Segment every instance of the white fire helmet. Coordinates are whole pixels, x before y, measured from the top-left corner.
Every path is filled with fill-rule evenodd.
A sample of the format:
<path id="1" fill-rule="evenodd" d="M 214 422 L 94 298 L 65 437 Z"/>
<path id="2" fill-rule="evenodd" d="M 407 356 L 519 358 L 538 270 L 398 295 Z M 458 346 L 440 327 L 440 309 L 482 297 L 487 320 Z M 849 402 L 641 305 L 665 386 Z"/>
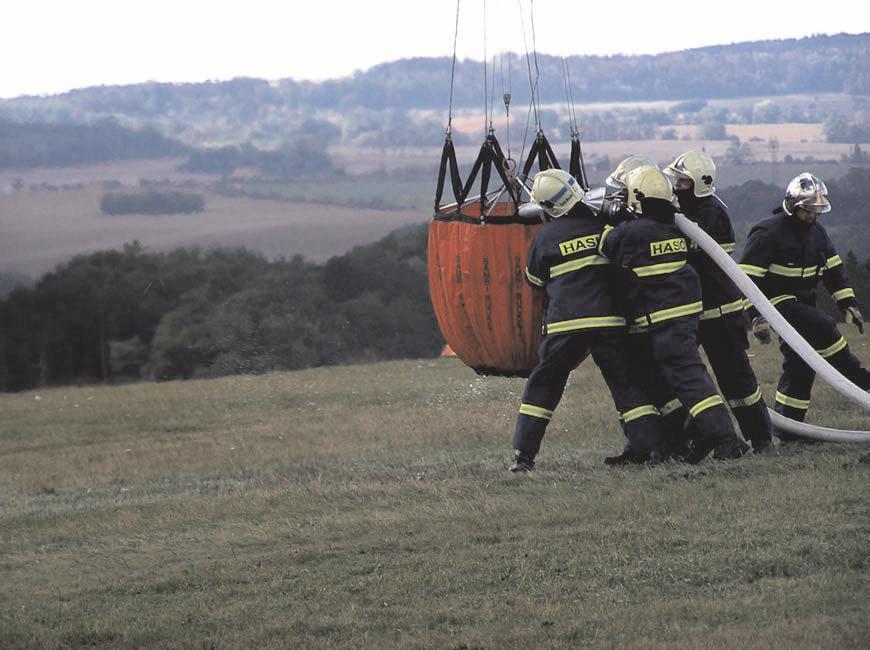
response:
<path id="1" fill-rule="evenodd" d="M 547 169 L 535 174 L 531 195 L 531 201 L 540 206 L 549 217 L 556 218 L 563 216 L 578 202 L 583 199 L 584 191 L 574 177 L 567 172 L 559 169 Z"/>
<path id="2" fill-rule="evenodd" d="M 790 181 L 786 189 L 785 196 L 782 203 L 782 208 L 786 214 L 792 215 L 797 207 L 819 214 L 828 212 L 832 209 L 827 197 L 828 191 L 824 182 L 809 172 L 804 172 Z"/>
<path id="3" fill-rule="evenodd" d="M 661 199 L 669 202 L 673 201 L 673 189 L 667 177 L 656 166 L 641 166 L 628 173 L 625 180 L 628 192 L 628 203 L 631 210 L 638 214 L 642 214 L 641 198 L 652 198 Z"/>
<path id="4" fill-rule="evenodd" d="M 639 154 L 635 154 L 628 157 L 621 161 L 613 172 L 607 178 L 605 182 L 607 186 L 617 190 L 624 190 L 626 187 L 626 175 L 633 170 L 639 167 L 646 166 L 652 166 L 658 168 L 657 161 L 649 156 Z"/>
<path id="5" fill-rule="evenodd" d="M 715 191 L 716 167 L 711 157 L 707 153 L 692 150 L 684 153 L 679 156 L 663 171 L 676 180 L 681 178 L 693 180 L 693 192 L 696 198 L 700 198 L 712 195 Z"/>

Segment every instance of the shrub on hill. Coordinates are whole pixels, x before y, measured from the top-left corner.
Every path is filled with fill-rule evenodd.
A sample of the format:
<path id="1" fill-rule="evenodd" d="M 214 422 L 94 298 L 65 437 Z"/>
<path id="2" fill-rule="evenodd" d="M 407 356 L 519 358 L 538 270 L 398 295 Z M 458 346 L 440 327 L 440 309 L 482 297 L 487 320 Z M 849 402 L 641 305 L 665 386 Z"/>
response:
<path id="1" fill-rule="evenodd" d="M 149 190 L 142 192 L 109 192 L 104 194 L 100 202 L 100 208 L 103 213 L 109 215 L 125 215 L 134 214 L 153 215 L 188 214 L 202 212 L 205 206 L 205 201 L 202 195 L 190 192 Z"/>

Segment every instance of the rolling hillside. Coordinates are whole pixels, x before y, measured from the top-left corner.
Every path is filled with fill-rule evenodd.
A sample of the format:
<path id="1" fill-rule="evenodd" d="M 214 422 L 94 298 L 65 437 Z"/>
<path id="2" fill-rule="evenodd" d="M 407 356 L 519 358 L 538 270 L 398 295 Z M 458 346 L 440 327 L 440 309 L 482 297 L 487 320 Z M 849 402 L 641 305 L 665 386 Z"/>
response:
<path id="1" fill-rule="evenodd" d="M 91 123 L 109 117 L 138 130 L 147 126 L 187 144 L 216 146 L 244 142 L 279 143 L 293 133 L 304 132 L 321 141 L 385 146 L 436 145 L 441 141 L 450 85 L 450 58 L 409 59 L 385 63 L 347 77 L 318 83 L 241 78 L 226 82 L 177 84 L 157 83 L 87 88 L 49 97 L 22 97 L 0 101 L 0 117 L 17 122 Z M 652 56 L 569 56 L 574 100 L 580 105 L 611 102 L 616 109 L 630 102 L 736 99 L 750 97 L 810 96 L 795 107 L 784 101 L 781 121 L 824 121 L 826 115 L 850 117 L 867 106 L 852 106 L 848 99 L 870 96 L 866 62 L 870 56 L 870 33 L 740 43 L 673 52 Z M 457 62 L 454 102 L 456 110 L 471 110 L 476 117 L 482 114 L 480 96 L 484 73 L 482 62 L 465 60 Z M 538 55 L 540 101 L 544 106 L 565 104 L 560 58 Z M 511 54 L 503 63 L 513 71 L 513 105 L 524 113 L 529 102 L 526 58 Z M 840 107 L 817 106 L 817 97 L 834 94 L 847 99 Z M 546 110 L 542 121 L 552 131 L 557 125 Z"/>
<path id="2" fill-rule="evenodd" d="M 478 377 L 455 360 L 421 360 L 201 381 L 49 389 L 0 397 L 0 646 L 5 647 L 360 647 L 813 648 L 866 648 L 870 637 L 866 604 L 870 534 L 870 453 L 860 446 L 818 445 L 735 461 L 613 470 L 602 465 L 604 455 L 621 447 L 621 436 L 603 383 L 590 362 L 575 372 L 543 445 L 536 474 L 512 476 L 505 469 L 522 381 Z M 867 427 L 867 417 L 819 385 L 811 417 L 830 426 Z M 773 345 L 752 350 L 766 397 L 774 390 L 778 353 Z M 867 341 L 849 336 L 862 357 L 870 356 Z"/>

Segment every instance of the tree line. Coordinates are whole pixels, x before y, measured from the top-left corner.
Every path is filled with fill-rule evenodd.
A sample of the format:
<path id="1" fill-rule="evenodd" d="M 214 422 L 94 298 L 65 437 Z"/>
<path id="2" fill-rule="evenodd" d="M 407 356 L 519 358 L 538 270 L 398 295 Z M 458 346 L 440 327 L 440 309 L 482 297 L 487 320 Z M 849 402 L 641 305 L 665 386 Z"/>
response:
<path id="1" fill-rule="evenodd" d="M 327 142 L 312 134 L 301 132 L 281 146 L 278 150 L 266 151 L 259 149 L 248 143 L 238 146 L 230 145 L 218 148 L 194 150 L 189 156 L 187 161 L 179 168 L 184 171 L 228 175 L 236 169 L 246 167 L 255 168 L 268 177 L 286 178 L 336 173 L 332 161 L 325 151 Z"/>
<path id="2" fill-rule="evenodd" d="M 89 88 L 47 98 L 30 96 L 0 101 L 0 117 L 20 122 L 81 123 L 112 117 L 126 124 L 146 124 L 188 144 L 215 142 L 247 143 L 272 151 L 290 145 L 301 136 L 313 138 L 319 149 L 336 142 L 374 147 L 437 146 L 442 142 L 451 80 L 450 58 L 411 58 L 378 65 L 349 77 L 317 83 L 240 78 L 229 81 L 179 84 L 157 83 Z M 580 115 L 584 140 L 674 138 L 673 124 L 696 124 L 699 133 L 729 123 L 824 122 L 830 142 L 867 142 L 867 100 L 870 90 L 866 62 L 870 57 L 870 33 L 732 44 L 653 55 L 623 56 L 568 56 L 573 100 L 579 104 L 668 100 L 679 102 L 670 110 L 641 110 L 633 107 L 591 108 Z M 457 61 L 453 97 L 454 110 L 481 110 L 490 95 L 483 90 L 484 63 L 472 60 Z M 566 101 L 561 58 L 537 54 L 539 100 L 545 105 L 565 107 Z M 529 105 L 529 83 L 515 83 L 528 75 L 526 57 L 508 53 L 490 78 L 503 77 L 510 69 L 513 114 L 521 116 Z M 566 141 L 569 131 L 567 112 L 544 109 L 539 116 L 551 141 Z M 227 157 L 245 158 L 245 151 L 223 151 L 202 158 L 194 152 L 191 164 L 227 167 Z M 854 105 L 833 107 L 818 99 L 821 93 L 851 94 Z M 707 104 L 706 100 L 751 97 L 775 98 L 752 103 L 735 102 L 732 108 Z M 454 133 L 459 144 L 477 143 L 481 138 L 481 134 Z M 496 98 L 508 88 L 496 88 Z"/>
<path id="3" fill-rule="evenodd" d="M 178 142 L 161 135 L 153 129 L 132 130 L 122 127 L 115 119 L 103 119 L 92 125 L 72 124 L 57 124 L 42 122 L 15 122 L 0 118 L 0 169 L 9 168 L 21 169 L 46 166 L 63 166 L 130 159 L 154 159 L 182 155 L 188 151 L 187 147 Z"/>
<path id="4" fill-rule="evenodd" d="M 160 380 L 251 373 L 398 358 L 434 357 L 444 344 L 428 296 L 426 253 L 427 228 L 421 225 L 316 265 L 301 258 L 271 261 L 256 253 L 241 249 L 200 250 L 185 247 L 168 252 L 149 252 L 134 242 L 121 249 L 78 256 L 39 279 L 32 287 L 19 285 L 0 300 L 0 390 L 13 391 L 48 385 L 138 379 Z M 859 262 L 855 255 L 866 215 L 863 190 L 870 185 L 870 170 L 856 168 L 829 186 L 834 211 L 823 217 L 847 264 L 858 299 L 870 308 L 870 261 Z M 781 200 L 783 188 L 755 180 L 722 191 L 741 241 L 752 224 L 768 216 Z"/>
<path id="5" fill-rule="evenodd" d="M 848 226 L 857 233 L 862 230 L 867 218 L 867 204 L 866 193 L 870 183 L 870 169 L 863 167 L 850 167 L 848 171 L 839 178 L 834 180 L 824 179 L 829 192 L 829 197 L 833 207 L 830 215 L 824 217 L 826 227 L 838 227 Z M 741 185 L 724 188 L 716 193 L 728 204 L 729 215 L 735 224 L 746 223 L 754 224 L 770 215 L 772 210 L 781 204 L 785 188 L 758 180 L 750 180 Z"/>
<path id="6" fill-rule="evenodd" d="M 147 252 L 136 242 L 119 249 L 79 256 L 56 268 L 30 287 L 17 286 L 0 303 L 0 391 L 16 391 L 40 386 L 136 379 L 162 380 L 261 372 L 384 359 L 435 356 L 444 345 L 429 301 L 426 274 L 426 228 L 417 228 L 403 237 L 391 236 L 318 265 L 298 257 L 270 262 L 260 255 L 243 249 L 225 250 L 178 249 L 164 253 Z"/>
<path id="7" fill-rule="evenodd" d="M 714 98 L 825 93 L 870 94 L 870 78 L 866 73 L 866 62 L 870 56 L 870 34 L 817 35 L 798 39 L 777 39 L 698 48 L 652 55 L 567 56 L 574 98 L 579 102 Z M 450 57 L 417 57 L 380 64 L 346 77 L 317 83 L 284 79 L 276 82 L 252 78 L 238 78 L 231 81 L 175 84 L 161 83 L 92 87 L 49 98 L 23 97 L 0 102 L 3 113 L 22 114 L 26 111 L 51 111 L 59 117 L 86 114 L 119 114 L 143 119 L 172 113 L 193 119 L 219 111 L 224 117 L 253 123 L 269 106 L 287 111 L 325 109 L 346 112 L 355 108 L 379 109 L 446 109 L 451 76 Z M 485 99 L 483 62 L 467 59 L 456 62 L 453 102 L 455 107 L 478 107 Z M 541 100 L 544 104 L 565 102 L 561 57 L 537 53 L 536 62 Z M 526 56 L 507 53 L 496 74 L 509 71 L 514 80 L 528 79 Z M 512 83 L 513 105 L 526 106 L 529 100 L 528 83 Z"/>
<path id="8" fill-rule="evenodd" d="M 307 176 L 336 172 L 325 149 L 333 134 L 328 123 L 312 121 L 303 129 L 291 134 L 281 146 L 273 150 L 264 150 L 249 144 L 216 148 L 195 148 L 159 134 L 153 128 L 133 129 L 124 127 L 115 119 L 105 118 L 92 125 L 38 122 L 16 122 L 0 119 L 0 169 L 26 169 L 36 167 L 68 166 L 120 160 L 151 159 L 186 156 L 188 160 L 180 166 L 182 171 L 228 175 L 238 167 L 252 167 L 263 175 L 276 178 Z"/>

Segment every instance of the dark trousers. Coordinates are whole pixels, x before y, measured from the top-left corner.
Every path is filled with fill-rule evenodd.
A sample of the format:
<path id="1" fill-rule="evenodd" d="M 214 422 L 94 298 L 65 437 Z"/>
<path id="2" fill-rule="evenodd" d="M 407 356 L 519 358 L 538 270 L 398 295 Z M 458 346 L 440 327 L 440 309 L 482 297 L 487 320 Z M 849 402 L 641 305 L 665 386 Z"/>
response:
<path id="1" fill-rule="evenodd" d="M 647 335 L 650 353 L 670 393 L 676 397 L 692 418 L 698 438 L 710 440 L 717 444 L 736 436 L 730 417 L 699 354 L 697 334 L 699 321 L 697 316 L 683 316 L 649 326 Z"/>
<path id="2" fill-rule="evenodd" d="M 706 354 L 720 389 L 739 424 L 744 437 L 755 444 L 763 445 L 769 442 L 771 437 L 771 423 L 766 404 L 761 394 L 757 379 L 747 356 L 748 341 L 743 313 L 731 313 L 716 318 L 699 321 L 698 339 Z"/>
<path id="3" fill-rule="evenodd" d="M 539 348 L 539 361 L 526 382 L 513 440 L 513 448 L 532 458 L 538 453 L 548 423 L 563 394 L 569 374 L 590 352 L 608 387 L 632 448 L 641 452 L 659 451 L 661 440 L 657 412 L 646 395 L 632 376 L 630 360 L 627 355 L 626 338 L 624 330 L 592 330 L 544 336 Z"/>
<path id="4" fill-rule="evenodd" d="M 665 441 L 665 450 L 670 453 L 684 454 L 688 446 L 689 432 L 685 427 L 689 413 L 675 396 L 654 360 L 651 340 L 646 329 L 631 334 L 627 337 L 629 356 L 631 360 L 632 373 L 661 415 L 661 424 Z"/>
<path id="5" fill-rule="evenodd" d="M 793 300 L 778 303 L 777 308 L 783 316 L 819 354 L 846 377 L 864 390 L 870 389 L 870 372 L 862 366 L 860 360 L 852 354 L 833 320 L 814 306 Z M 803 421 L 810 404 L 815 372 L 780 338 L 780 346 L 784 359 L 776 396 L 775 411 L 794 420 Z M 790 436 L 780 434 L 784 439 Z"/>

